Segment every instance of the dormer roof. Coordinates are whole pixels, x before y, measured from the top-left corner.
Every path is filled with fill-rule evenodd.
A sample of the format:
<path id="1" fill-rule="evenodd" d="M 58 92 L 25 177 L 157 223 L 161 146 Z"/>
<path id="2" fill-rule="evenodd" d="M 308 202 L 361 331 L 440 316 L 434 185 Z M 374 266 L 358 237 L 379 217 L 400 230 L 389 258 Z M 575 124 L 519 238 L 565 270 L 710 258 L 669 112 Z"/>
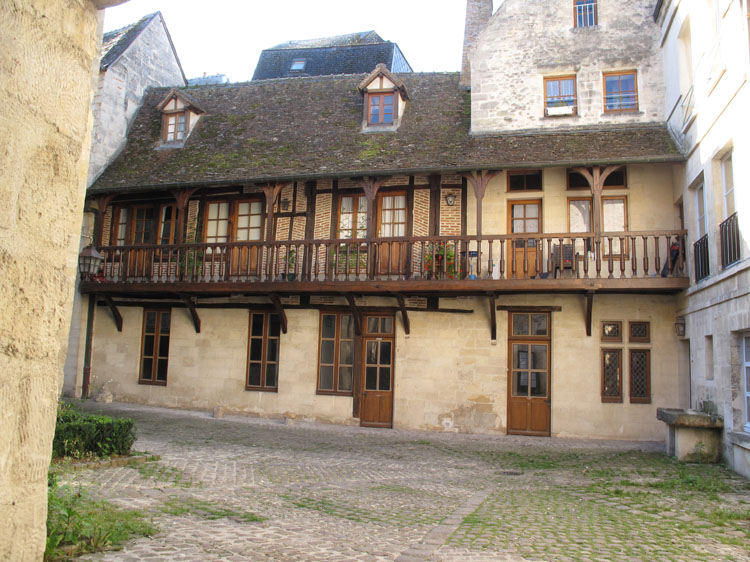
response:
<path id="1" fill-rule="evenodd" d="M 176 98 L 182 101 L 186 108 L 197 114 L 205 113 L 205 111 L 195 99 L 185 91 L 172 88 L 157 106 L 156 109 L 161 112 L 172 100 Z"/>
<path id="2" fill-rule="evenodd" d="M 410 100 L 404 82 L 389 71 L 383 63 L 377 65 L 373 71 L 358 84 L 358 89 L 361 94 L 364 94 L 371 83 L 379 77 L 383 77 L 389 80 L 396 88 L 399 92 L 403 100 Z"/>

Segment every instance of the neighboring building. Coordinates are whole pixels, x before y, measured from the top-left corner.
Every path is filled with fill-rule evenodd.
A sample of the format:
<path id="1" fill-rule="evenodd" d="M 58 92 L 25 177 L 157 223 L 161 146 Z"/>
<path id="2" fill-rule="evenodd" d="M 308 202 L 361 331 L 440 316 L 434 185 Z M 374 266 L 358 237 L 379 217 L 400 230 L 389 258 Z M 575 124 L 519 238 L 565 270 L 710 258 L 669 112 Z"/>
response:
<path id="1" fill-rule="evenodd" d="M 91 155 L 89 160 L 87 185 L 89 187 L 125 146 L 128 131 L 141 104 L 147 88 L 154 86 L 185 86 L 187 82 L 166 25 L 160 11 L 142 17 L 137 23 L 103 34 L 97 87 L 92 103 L 93 125 L 91 137 Z M 84 356 L 83 349 L 85 342 L 81 329 L 86 326 L 86 318 L 81 308 L 81 300 L 77 294 L 74 301 L 67 356 L 61 382 L 62 393 L 68 396 L 79 395 L 81 391 L 80 386 L 75 387 L 77 377 L 85 367 L 78 360 Z M 85 245 L 91 242 L 90 225 L 84 224 L 81 243 Z"/>
<path id="2" fill-rule="evenodd" d="M 252 80 L 345 74 L 360 74 L 369 72 L 379 64 L 384 64 L 389 71 L 400 73 L 413 71 L 396 43 L 383 40 L 374 30 L 345 35 L 308 40 L 290 41 L 262 51 L 253 76 Z"/>
<path id="3" fill-rule="evenodd" d="M 229 79 L 225 74 L 221 74 L 207 75 L 205 72 L 202 77 L 188 79 L 188 85 L 193 86 L 212 85 L 227 84 L 231 81 Z"/>
<path id="4" fill-rule="evenodd" d="M 686 164 L 675 168 L 673 205 L 689 230 L 686 253 L 689 260 L 691 285 L 682 296 L 678 312 L 684 335 L 682 344 L 690 354 L 690 407 L 720 415 L 724 423 L 724 457 L 735 470 L 750 478 L 750 246 L 747 239 L 750 228 L 750 135 L 747 125 L 750 90 L 747 81 L 750 65 L 747 1 L 720 0 L 696 2 L 677 2 L 658 1 L 654 16 L 660 27 L 659 41 L 666 71 L 666 92 L 663 111 L 669 121 L 670 129 L 688 156 Z"/>
<path id="5" fill-rule="evenodd" d="M 143 17 L 135 23 L 115 31 L 104 33 L 97 89 L 92 106 L 94 120 L 88 186 L 94 181 L 124 146 L 128 129 L 141 104 L 146 88 L 153 86 L 186 86 L 187 82 L 163 17 L 159 11 Z"/>
<path id="6" fill-rule="evenodd" d="M 111 392 L 115 399 L 174 407 L 215 408 L 266 416 L 290 415 L 339 423 L 452 431 L 662 440 L 665 426 L 655 418 L 657 406 L 688 406 L 687 355 L 675 331 L 681 294 L 690 284 L 682 254 L 669 252 L 673 240 L 686 241 L 673 201 L 685 157 L 670 135 L 665 120 L 659 28 L 653 18 L 653 2 L 612 1 L 596 10 L 571 10 L 571 1 L 506 0 L 485 25 L 471 10 L 489 14 L 486 3 L 470 1 L 467 22 L 484 28 L 471 51 L 471 92 L 460 86 L 460 73 L 392 73 L 384 64 L 371 67 L 368 74 L 306 77 L 184 89 L 152 88 L 132 127 L 125 150 L 89 190 L 89 204 L 99 210 L 95 240 L 106 259 L 99 277 L 81 282 L 81 292 L 99 302 L 93 326 L 92 389 Z M 533 28 L 535 42 L 518 46 Z"/>

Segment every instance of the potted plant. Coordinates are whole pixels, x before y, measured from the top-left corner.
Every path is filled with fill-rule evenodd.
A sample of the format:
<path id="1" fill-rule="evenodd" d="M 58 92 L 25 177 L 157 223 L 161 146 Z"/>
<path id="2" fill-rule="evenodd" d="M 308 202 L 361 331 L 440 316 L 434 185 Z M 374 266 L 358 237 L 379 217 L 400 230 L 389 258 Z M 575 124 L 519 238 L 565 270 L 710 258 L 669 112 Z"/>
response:
<path id="1" fill-rule="evenodd" d="M 460 265 L 456 265 L 455 244 L 448 244 L 444 242 L 426 244 L 424 259 L 424 269 L 428 278 L 434 277 L 438 279 L 445 277 L 451 279 L 460 279 L 462 273 Z"/>
<path id="2" fill-rule="evenodd" d="M 296 247 L 290 247 L 287 252 L 285 263 L 286 277 L 287 281 L 294 281 L 296 274 L 295 266 L 296 262 Z M 284 274 L 282 274 L 282 279 L 284 278 Z"/>

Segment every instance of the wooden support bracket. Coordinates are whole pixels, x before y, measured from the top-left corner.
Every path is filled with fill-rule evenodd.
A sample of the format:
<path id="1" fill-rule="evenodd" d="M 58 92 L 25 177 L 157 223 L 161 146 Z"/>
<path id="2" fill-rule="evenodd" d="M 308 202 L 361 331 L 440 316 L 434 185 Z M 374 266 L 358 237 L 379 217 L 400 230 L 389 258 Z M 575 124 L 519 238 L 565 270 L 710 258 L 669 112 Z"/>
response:
<path id="1" fill-rule="evenodd" d="M 360 309 L 357 308 L 356 303 L 352 294 L 348 293 L 343 295 L 346 298 L 353 315 L 355 335 L 360 337 L 362 334 L 362 315 Z"/>
<path id="2" fill-rule="evenodd" d="M 281 330 L 283 334 L 287 334 L 287 327 L 288 327 L 286 314 L 282 304 L 279 295 L 272 294 L 268 296 L 273 305 L 276 312 L 280 318 Z"/>
<path id="3" fill-rule="evenodd" d="M 585 315 L 586 332 L 587 336 L 592 336 L 592 327 L 593 305 L 594 291 L 590 291 L 586 293 L 586 317 Z"/>
<path id="4" fill-rule="evenodd" d="M 492 345 L 496 345 L 497 339 L 496 307 L 495 293 L 489 293 L 488 295 L 490 310 L 490 321 L 491 343 Z"/>
<path id="5" fill-rule="evenodd" d="M 400 294 L 393 295 L 397 302 L 402 315 L 404 330 L 406 337 L 408 338 L 410 334 L 410 322 L 405 304 L 405 300 L 404 296 Z"/>
<path id="6" fill-rule="evenodd" d="M 103 294 L 101 297 L 106 303 L 109 307 L 112 313 L 118 332 L 122 332 L 123 324 L 123 319 L 117 307 L 117 306 L 109 295 Z"/>
<path id="7" fill-rule="evenodd" d="M 180 294 L 179 296 L 188 309 L 194 325 L 196 333 L 200 333 L 201 327 L 201 321 L 199 316 L 197 312 L 196 306 L 192 299 L 188 295 Z"/>

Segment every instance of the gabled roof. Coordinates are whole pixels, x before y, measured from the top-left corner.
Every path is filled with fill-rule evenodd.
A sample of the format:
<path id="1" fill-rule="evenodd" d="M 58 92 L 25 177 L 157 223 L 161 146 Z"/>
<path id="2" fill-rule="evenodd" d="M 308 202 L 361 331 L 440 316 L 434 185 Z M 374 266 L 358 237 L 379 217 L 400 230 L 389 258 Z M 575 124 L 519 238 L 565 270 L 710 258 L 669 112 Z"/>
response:
<path id="1" fill-rule="evenodd" d="M 156 107 L 157 111 L 162 111 L 167 104 L 174 98 L 180 98 L 186 107 L 196 113 L 201 114 L 206 111 L 202 108 L 197 100 L 187 92 L 183 90 L 172 88 L 167 93 L 162 100 Z"/>
<path id="2" fill-rule="evenodd" d="M 384 41 L 374 30 L 346 35 L 298 41 L 290 41 L 262 51 L 254 72 L 252 80 L 259 80 L 305 76 L 319 76 L 345 74 L 357 74 L 369 72 L 379 63 L 385 64 L 388 69 L 397 72 L 412 72 L 411 68 L 396 44 L 389 41 Z M 291 70 L 292 62 L 301 59 L 305 61 L 303 71 Z"/>
<path id="3" fill-rule="evenodd" d="M 359 45 L 382 43 L 386 42 L 373 30 L 342 35 L 304 40 L 292 40 L 272 47 L 272 49 L 287 49 L 316 48 Z"/>
<path id="4" fill-rule="evenodd" d="M 369 85 L 374 80 L 380 76 L 384 77 L 391 81 L 399 91 L 403 99 L 408 100 L 409 98 L 404 82 L 389 71 L 384 64 L 381 63 L 376 66 L 374 70 L 363 79 L 358 86 L 358 90 L 363 94 Z"/>
<path id="5" fill-rule="evenodd" d="M 103 35 L 102 42 L 102 48 L 100 64 L 100 71 L 104 72 L 118 60 L 148 26 L 153 20 L 158 18 L 162 24 L 171 48 L 178 66 L 183 77 L 184 83 L 187 84 L 187 80 L 182 69 L 180 61 L 161 13 L 157 11 L 151 14 L 145 16 L 136 22 L 120 29 L 108 32 Z"/>
<path id="6" fill-rule="evenodd" d="M 94 193 L 147 190 L 155 187 L 198 186 L 356 176 L 468 171 L 473 170 L 649 162 L 684 161 L 665 124 L 630 125 L 603 125 L 595 128 L 523 132 L 478 136 L 470 134 L 470 95 L 459 87 L 459 73 L 407 73 L 396 76 L 409 91 L 411 100 L 396 131 L 381 133 L 362 133 L 363 99 L 356 87 L 365 75 L 285 79 L 192 88 L 188 92 L 206 111 L 181 149 L 155 150 L 160 142 L 161 114 L 155 109 L 170 89 L 158 88 L 149 90 L 130 130 L 125 149 L 89 190 Z"/>

